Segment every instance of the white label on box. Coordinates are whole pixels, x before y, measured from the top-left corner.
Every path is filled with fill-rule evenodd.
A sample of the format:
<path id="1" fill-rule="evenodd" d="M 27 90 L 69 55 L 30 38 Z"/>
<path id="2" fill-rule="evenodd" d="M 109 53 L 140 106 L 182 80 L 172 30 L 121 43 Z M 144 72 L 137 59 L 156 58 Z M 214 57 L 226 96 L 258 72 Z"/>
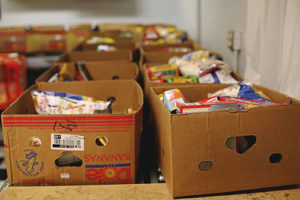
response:
<path id="1" fill-rule="evenodd" d="M 69 179 L 70 178 L 70 174 L 68 173 L 61 173 L 61 179 Z"/>
<path id="2" fill-rule="evenodd" d="M 64 134 L 55 133 L 51 134 L 51 149 L 56 150 L 61 150 L 78 151 L 83 151 L 84 149 L 84 136 L 74 135 L 68 134 Z"/>

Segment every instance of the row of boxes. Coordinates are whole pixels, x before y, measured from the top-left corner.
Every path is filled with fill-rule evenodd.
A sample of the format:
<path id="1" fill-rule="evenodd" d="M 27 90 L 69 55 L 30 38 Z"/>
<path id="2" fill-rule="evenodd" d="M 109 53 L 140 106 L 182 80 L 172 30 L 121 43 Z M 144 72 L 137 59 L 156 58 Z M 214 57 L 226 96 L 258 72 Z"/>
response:
<path id="1" fill-rule="evenodd" d="M 144 26 L 141 32 L 133 32 L 133 36 L 126 41 L 117 37 L 123 31 L 136 30 L 137 25 L 118 25 L 106 25 L 107 33 L 93 33 L 70 51 L 65 53 L 54 65 L 37 79 L 36 84 L 29 89 L 3 113 L 2 117 L 9 181 L 11 185 L 57 185 L 135 183 L 138 164 L 144 108 L 150 117 L 145 121 L 146 125 L 151 124 L 156 143 L 158 165 L 169 189 L 173 197 L 189 196 L 245 190 L 288 185 L 299 184 L 300 176 L 299 170 L 300 164 L 300 138 L 298 120 L 300 116 L 300 101 L 261 86 L 254 85 L 268 96 L 275 102 L 287 102 L 287 105 L 272 107 L 261 107 L 242 112 L 238 111 L 231 112 L 227 111 L 206 112 L 189 114 L 171 114 L 157 96 L 167 90 L 178 87 L 190 103 L 206 98 L 208 94 L 229 86 L 228 84 L 217 84 L 157 83 L 151 82 L 146 71 L 148 66 L 167 63 L 171 57 L 184 55 L 182 52 L 157 52 L 158 49 L 169 47 L 188 47 L 192 51 L 204 49 L 188 37 L 183 43 L 148 44 L 143 42 L 148 29 Z M 112 105 L 112 114 L 76 115 L 35 115 L 33 101 L 30 94 L 33 89 L 58 91 L 89 96 L 104 100 L 114 97 L 115 101 Z M 83 62 L 93 81 L 83 82 L 71 82 L 45 83 L 65 67 L 70 79 L 76 80 L 76 63 Z M 227 144 L 230 138 L 249 137 L 253 142 L 251 147 L 243 154 L 229 148 Z M 112 37 L 115 41 L 112 45 L 118 49 L 109 52 L 97 51 L 97 45 L 108 45 L 103 43 L 87 44 L 94 37 Z M 67 138 L 72 138 L 81 146 L 59 149 L 58 143 L 71 140 Z M 76 161 L 73 166 L 59 164 L 61 160 Z M 231 75 L 238 81 L 243 81 L 242 77 L 233 71 Z M 129 108 L 133 109 L 133 113 L 125 113 Z M 136 81 L 143 85 L 144 95 L 141 88 Z M 115 79 L 132 79 L 130 80 L 113 80 Z"/>

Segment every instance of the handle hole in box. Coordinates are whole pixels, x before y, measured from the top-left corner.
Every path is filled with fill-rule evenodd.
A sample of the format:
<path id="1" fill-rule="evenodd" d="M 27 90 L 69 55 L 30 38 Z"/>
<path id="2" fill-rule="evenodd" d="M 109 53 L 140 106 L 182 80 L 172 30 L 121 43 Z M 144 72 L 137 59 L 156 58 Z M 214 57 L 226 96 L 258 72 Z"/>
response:
<path id="1" fill-rule="evenodd" d="M 108 138 L 103 136 L 101 137 L 97 137 L 95 141 L 98 146 L 107 146 L 108 144 Z"/>
<path id="2" fill-rule="evenodd" d="M 55 160 L 55 165 L 58 167 L 78 167 L 82 165 L 82 161 L 79 157 L 75 156 L 72 152 L 63 152 L 63 153 L 60 157 Z"/>
<path id="3" fill-rule="evenodd" d="M 227 138 L 227 140 L 225 142 L 226 147 L 236 152 L 237 153 L 242 154 L 246 152 L 251 148 L 252 148 L 255 143 L 256 145 L 256 136 L 252 135 L 247 135 L 243 136 L 234 136 Z"/>
<path id="4" fill-rule="evenodd" d="M 198 166 L 201 171 L 207 171 L 211 169 L 213 165 L 213 162 L 211 161 L 202 161 L 198 164 L 200 165 Z"/>
<path id="5" fill-rule="evenodd" d="M 279 153 L 274 153 L 275 154 L 271 154 L 269 157 L 269 162 L 273 164 L 278 163 L 282 160 L 282 155 Z"/>

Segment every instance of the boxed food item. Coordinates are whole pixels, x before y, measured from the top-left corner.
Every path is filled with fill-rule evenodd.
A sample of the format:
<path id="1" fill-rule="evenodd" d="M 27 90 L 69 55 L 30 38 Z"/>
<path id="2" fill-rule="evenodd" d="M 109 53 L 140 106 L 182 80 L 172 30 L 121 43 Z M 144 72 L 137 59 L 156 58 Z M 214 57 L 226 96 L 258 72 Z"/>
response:
<path id="1" fill-rule="evenodd" d="M 139 73 L 138 66 L 134 63 L 122 61 L 111 61 L 95 62 L 89 61 L 91 62 L 86 62 L 82 63 L 86 68 L 91 77 L 92 80 L 107 80 L 126 79 L 130 79 L 137 80 Z M 56 76 L 58 81 L 70 81 L 77 80 L 76 75 L 78 74 L 78 70 L 76 65 L 81 63 L 62 63 L 55 65 L 50 68 L 37 78 L 36 82 L 55 82 L 55 80 L 50 81 Z M 65 65 L 65 71 L 62 71 Z M 62 79 L 61 76 L 65 76 Z"/>
<path id="2" fill-rule="evenodd" d="M 99 81 L 56 83 L 39 83 L 31 87 L 6 110 L 2 114 L 2 122 L 7 170 L 9 183 L 13 186 L 30 185 L 67 185 L 135 183 L 138 160 L 140 137 L 142 126 L 143 93 L 138 84 L 132 80 L 117 80 L 115 81 Z M 70 107 L 67 103 L 72 104 L 81 101 L 80 105 L 86 101 L 92 101 L 92 99 L 110 101 L 108 113 L 96 114 L 35 114 L 56 110 L 60 113 L 65 110 L 76 109 L 82 113 L 86 113 L 77 106 Z M 53 98 L 62 101 L 57 109 Z"/>
<path id="3" fill-rule="evenodd" d="M 65 62 L 70 62 L 83 61 L 81 60 L 88 61 L 132 61 L 133 59 L 133 51 L 131 50 L 120 50 L 109 52 L 100 52 L 88 50 L 86 51 L 77 51 L 67 52 L 60 57 L 57 61 L 56 63 Z"/>
<path id="4" fill-rule="evenodd" d="M 0 51 L 3 52 L 25 52 L 26 50 L 26 44 L 25 31 L 24 27 L 5 27 L 1 28 L 0 29 Z"/>
<path id="5" fill-rule="evenodd" d="M 275 91 L 260 86 L 253 86 L 268 96 L 272 102 L 281 104 L 276 106 L 258 107 L 245 111 L 229 110 L 183 114 L 172 114 L 157 95 L 174 88 L 174 86 L 156 86 L 151 88 L 150 95 L 150 103 L 158 149 L 159 165 L 171 194 L 175 197 L 210 194 L 254 189 L 297 184 L 300 184 L 300 158 L 297 154 L 300 150 L 300 125 L 298 121 L 300 117 L 300 101 Z M 199 84 L 195 85 L 177 86 L 188 102 L 195 102 L 207 98 L 209 93 L 213 93 L 231 85 L 219 84 Z M 245 147 L 243 151 L 236 150 L 240 145 Z"/>

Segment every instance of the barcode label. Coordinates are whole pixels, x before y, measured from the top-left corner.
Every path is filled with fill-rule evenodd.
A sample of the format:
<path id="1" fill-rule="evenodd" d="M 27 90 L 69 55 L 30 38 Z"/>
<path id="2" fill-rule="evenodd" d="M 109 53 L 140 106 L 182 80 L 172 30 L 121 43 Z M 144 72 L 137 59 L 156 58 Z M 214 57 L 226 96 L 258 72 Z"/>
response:
<path id="1" fill-rule="evenodd" d="M 84 136 L 65 134 L 51 134 L 51 149 L 56 150 L 62 150 L 79 151 L 83 151 L 84 149 Z"/>

